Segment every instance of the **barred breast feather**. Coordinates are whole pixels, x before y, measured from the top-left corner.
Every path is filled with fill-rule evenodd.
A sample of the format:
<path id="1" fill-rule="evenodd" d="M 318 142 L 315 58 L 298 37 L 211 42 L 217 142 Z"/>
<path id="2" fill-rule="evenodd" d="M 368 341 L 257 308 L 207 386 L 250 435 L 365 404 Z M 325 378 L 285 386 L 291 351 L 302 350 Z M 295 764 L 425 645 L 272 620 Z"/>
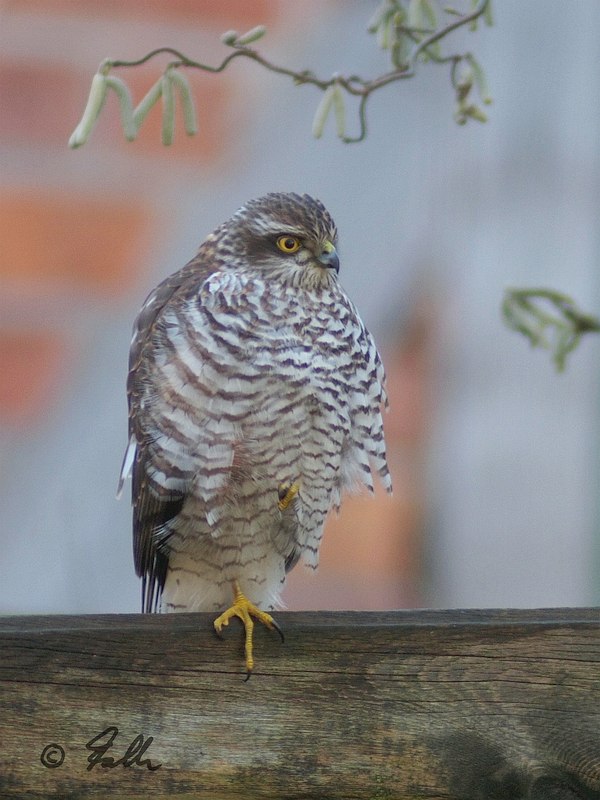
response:
<path id="1" fill-rule="evenodd" d="M 136 568 L 144 580 L 144 609 L 155 609 L 161 595 L 164 610 L 218 610 L 227 605 L 234 580 L 254 603 L 266 609 L 276 606 L 287 573 L 300 558 L 316 568 L 324 521 L 330 509 L 339 505 L 343 492 L 373 487 L 372 471 L 378 474 L 386 490 L 392 490 L 386 462 L 381 409 L 385 399 L 383 367 L 374 342 L 334 275 L 305 289 L 300 279 L 278 280 L 272 270 L 232 269 L 209 237 L 200 257 L 155 290 L 141 312 L 131 352 L 129 385 L 131 444 L 128 461 L 133 465 L 134 545 Z M 280 502 L 281 486 L 298 486 L 298 492 L 284 508 Z"/>

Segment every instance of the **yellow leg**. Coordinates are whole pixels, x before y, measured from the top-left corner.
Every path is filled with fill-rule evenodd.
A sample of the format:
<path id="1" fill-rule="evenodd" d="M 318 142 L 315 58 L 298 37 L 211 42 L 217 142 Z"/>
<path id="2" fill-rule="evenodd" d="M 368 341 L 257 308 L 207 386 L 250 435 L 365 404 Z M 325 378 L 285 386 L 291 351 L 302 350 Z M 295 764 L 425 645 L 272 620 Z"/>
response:
<path id="1" fill-rule="evenodd" d="M 280 484 L 278 488 L 278 497 L 279 495 L 278 507 L 281 512 L 285 511 L 297 495 L 299 491 L 300 487 L 299 483 L 293 483 L 286 481 Z"/>
<path id="2" fill-rule="evenodd" d="M 234 599 L 232 606 L 219 616 L 214 622 L 215 631 L 220 634 L 223 627 L 228 625 L 231 617 L 238 617 L 243 623 L 245 630 L 245 660 L 247 672 L 247 680 L 250 676 L 254 667 L 253 650 L 253 632 L 254 626 L 253 617 L 270 629 L 278 631 L 283 642 L 283 633 L 270 614 L 259 609 L 244 596 L 236 580 L 233 585 Z"/>

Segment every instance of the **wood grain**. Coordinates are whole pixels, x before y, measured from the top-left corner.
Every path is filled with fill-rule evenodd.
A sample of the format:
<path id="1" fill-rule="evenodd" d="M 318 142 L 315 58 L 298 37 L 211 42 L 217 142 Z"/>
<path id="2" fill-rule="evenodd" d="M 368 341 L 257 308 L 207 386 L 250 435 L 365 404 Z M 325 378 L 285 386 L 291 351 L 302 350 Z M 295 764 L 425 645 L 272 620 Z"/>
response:
<path id="1" fill-rule="evenodd" d="M 286 633 L 285 645 L 267 629 L 256 628 L 256 672 L 244 683 L 241 629 L 231 624 L 223 642 L 212 633 L 212 616 L 206 614 L 8 617 L 0 619 L 0 798 L 209 798 L 213 800 L 369 799 L 544 800 L 600 799 L 600 612 L 590 609 L 524 611 L 429 611 L 374 613 L 281 613 L 276 616 Z M 42 751 L 53 743 L 65 751 L 62 766 L 42 765 Z M 43 754 L 48 762 L 59 760 L 60 748 Z M 101 754 L 97 748 L 112 737 L 112 747 Z M 107 730 L 93 751 L 89 741 Z M 112 757 L 112 768 L 99 763 Z"/>

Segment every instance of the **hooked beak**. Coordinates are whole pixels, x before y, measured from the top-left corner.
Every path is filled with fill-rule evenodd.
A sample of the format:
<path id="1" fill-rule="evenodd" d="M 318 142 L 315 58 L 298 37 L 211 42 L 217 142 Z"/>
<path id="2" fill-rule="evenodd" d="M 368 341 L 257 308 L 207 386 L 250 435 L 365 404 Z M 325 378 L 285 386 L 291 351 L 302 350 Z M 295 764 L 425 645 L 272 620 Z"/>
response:
<path id="1" fill-rule="evenodd" d="M 318 261 L 326 268 L 335 270 L 336 274 L 339 273 L 340 264 L 338 254 L 332 242 L 326 241 L 323 246 L 323 250 L 321 254 L 318 258 Z"/>

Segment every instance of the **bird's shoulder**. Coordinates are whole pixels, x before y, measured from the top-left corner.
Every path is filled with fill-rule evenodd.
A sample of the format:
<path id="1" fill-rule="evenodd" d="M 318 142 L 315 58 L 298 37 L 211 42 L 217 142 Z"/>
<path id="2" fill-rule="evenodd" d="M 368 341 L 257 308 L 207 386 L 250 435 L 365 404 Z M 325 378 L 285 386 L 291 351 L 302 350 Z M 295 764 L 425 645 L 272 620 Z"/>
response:
<path id="1" fill-rule="evenodd" d="M 235 270 L 224 266 L 216 269 L 206 276 L 198 286 L 196 295 L 192 298 L 188 297 L 182 299 L 197 303 L 199 307 L 208 309 L 217 312 L 221 311 L 229 312 L 252 303 L 260 302 L 269 291 L 268 282 L 246 270 Z"/>
<path id="2" fill-rule="evenodd" d="M 134 322 L 132 339 L 130 348 L 129 363 L 130 370 L 135 369 L 139 362 L 146 344 L 151 338 L 153 330 L 161 315 L 168 306 L 177 302 L 179 297 L 187 295 L 193 288 L 204 282 L 210 275 L 219 270 L 219 264 L 214 258 L 213 250 L 208 239 L 200 248 L 196 256 L 183 267 L 163 280 L 149 293 L 140 310 Z"/>

